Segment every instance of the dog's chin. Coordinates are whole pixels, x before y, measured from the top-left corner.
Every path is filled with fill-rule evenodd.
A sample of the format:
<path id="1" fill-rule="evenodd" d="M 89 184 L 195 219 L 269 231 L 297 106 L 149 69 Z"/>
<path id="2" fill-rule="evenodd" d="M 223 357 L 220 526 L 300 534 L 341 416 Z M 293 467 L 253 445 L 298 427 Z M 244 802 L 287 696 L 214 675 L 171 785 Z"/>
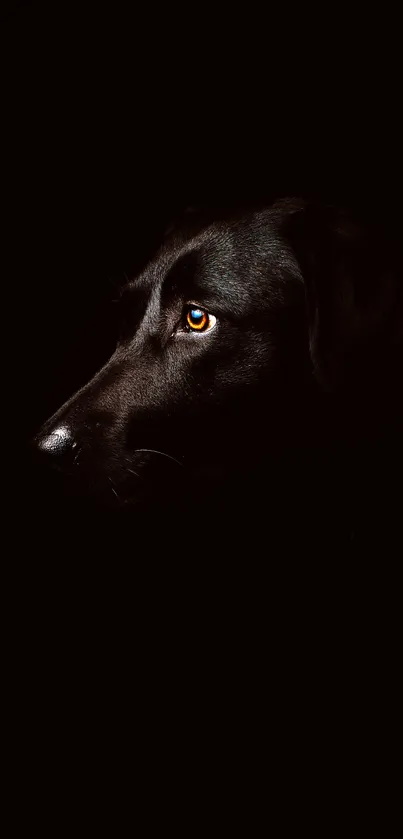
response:
<path id="1" fill-rule="evenodd" d="M 127 454 L 122 458 L 111 461 L 80 463 L 77 470 L 63 473 L 59 469 L 47 477 L 46 490 L 53 506 L 66 504 L 71 508 L 88 505 L 95 509 L 113 511 L 147 507 L 160 504 L 175 497 L 185 496 L 190 474 L 183 463 L 172 456 L 163 455 L 158 452 L 147 451 L 131 456 Z"/>
<path id="2" fill-rule="evenodd" d="M 112 510 L 140 510 L 164 508 L 165 510 L 181 508 L 185 509 L 190 504 L 198 505 L 200 497 L 206 499 L 206 495 L 223 486 L 226 479 L 226 472 L 223 465 L 205 462 L 195 468 L 185 462 L 180 468 L 153 462 L 145 468 L 139 467 L 138 463 L 129 468 L 129 474 L 105 476 L 96 484 L 93 480 L 87 486 L 87 491 L 94 504 Z M 137 475 L 133 474 L 136 469 Z"/>

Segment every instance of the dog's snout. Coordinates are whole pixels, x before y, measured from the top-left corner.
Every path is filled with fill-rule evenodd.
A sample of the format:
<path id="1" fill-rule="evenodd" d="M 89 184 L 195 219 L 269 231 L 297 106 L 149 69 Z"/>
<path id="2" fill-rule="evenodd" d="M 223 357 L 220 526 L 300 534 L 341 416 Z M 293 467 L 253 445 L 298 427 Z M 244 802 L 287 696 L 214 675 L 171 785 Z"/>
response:
<path id="1" fill-rule="evenodd" d="M 36 441 L 38 449 L 43 453 L 59 457 L 68 455 L 72 453 L 76 445 L 71 429 L 66 425 L 60 425 L 39 436 Z"/>
<path id="2" fill-rule="evenodd" d="M 105 411 L 83 411 L 79 403 L 71 411 L 63 410 L 63 416 L 51 418 L 45 425 L 34 439 L 34 457 L 39 459 L 43 466 L 54 467 L 67 473 L 76 472 L 79 465 L 81 470 L 96 459 L 100 463 L 108 453 L 108 436 L 113 425 L 113 417 Z"/>

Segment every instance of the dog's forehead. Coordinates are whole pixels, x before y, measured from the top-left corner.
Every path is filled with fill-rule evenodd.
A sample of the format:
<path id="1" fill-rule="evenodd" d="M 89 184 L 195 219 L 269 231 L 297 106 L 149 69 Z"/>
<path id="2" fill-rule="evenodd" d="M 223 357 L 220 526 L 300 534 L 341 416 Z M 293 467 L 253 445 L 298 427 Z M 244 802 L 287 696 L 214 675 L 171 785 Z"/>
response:
<path id="1" fill-rule="evenodd" d="M 175 230 L 168 238 L 155 257 L 149 264 L 137 281 L 144 287 L 155 287 L 155 283 L 161 283 L 178 268 L 178 275 L 184 267 L 196 273 L 199 281 L 210 281 L 224 272 L 231 274 L 233 280 L 245 278 L 245 272 L 259 271 L 268 260 L 275 262 L 279 252 L 279 239 L 267 213 L 255 212 L 233 218 L 206 221 L 206 219 L 194 220 L 191 226 L 185 225 Z"/>
<path id="2" fill-rule="evenodd" d="M 151 276 L 155 280 L 157 276 L 163 280 L 177 265 L 192 264 L 193 268 L 204 265 L 212 265 L 216 259 L 230 254 L 236 234 L 229 223 L 221 222 L 207 225 L 201 224 L 196 230 L 194 224 L 191 229 L 186 226 L 177 230 L 166 241 L 153 262 L 149 267 Z"/>
<path id="3" fill-rule="evenodd" d="M 157 289 L 182 291 L 194 298 L 240 316 L 263 303 L 265 307 L 284 300 L 285 278 L 295 272 L 295 261 L 288 245 L 279 235 L 270 210 L 246 213 L 238 216 L 211 221 L 201 220 L 199 224 L 194 219 L 191 226 L 185 225 L 171 233 L 156 256 L 133 285 L 148 295 L 160 294 Z"/>
<path id="4" fill-rule="evenodd" d="M 126 285 L 127 290 L 140 290 L 145 293 L 150 293 L 165 282 L 168 277 L 177 269 L 178 275 L 183 265 L 188 265 L 188 274 L 190 263 L 195 268 L 197 256 L 199 263 L 211 259 L 213 242 L 218 238 L 218 231 L 202 229 L 197 234 L 189 235 L 185 229 L 177 231 L 172 235 L 170 235 L 153 258 L 145 267 L 139 275 Z"/>

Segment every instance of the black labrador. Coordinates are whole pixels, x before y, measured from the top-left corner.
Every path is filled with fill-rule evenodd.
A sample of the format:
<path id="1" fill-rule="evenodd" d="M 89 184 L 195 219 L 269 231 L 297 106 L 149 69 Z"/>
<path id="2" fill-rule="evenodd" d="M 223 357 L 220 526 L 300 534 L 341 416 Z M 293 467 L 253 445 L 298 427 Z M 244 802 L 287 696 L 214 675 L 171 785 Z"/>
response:
<path id="1" fill-rule="evenodd" d="M 356 472 L 368 463 L 368 445 L 374 451 L 374 434 L 381 438 L 386 416 L 393 423 L 400 405 L 402 342 L 402 291 L 400 255 L 392 240 L 386 244 L 376 225 L 358 223 L 335 208 L 314 206 L 297 199 L 285 199 L 271 206 L 240 212 L 189 212 L 168 233 L 158 254 L 137 279 L 127 284 L 121 293 L 122 328 L 118 347 L 106 365 L 45 424 L 35 442 L 43 461 L 56 467 L 73 490 L 128 509 L 146 499 L 186 503 L 205 497 L 222 497 L 223 482 L 238 513 L 248 498 L 263 499 L 266 511 L 268 492 L 276 505 L 289 508 L 290 496 L 298 506 L 311 478 L 317 488 L 329 472 L 329 451 L 346 496 L 345 465 L 352 452 L 361 451 Z"/>

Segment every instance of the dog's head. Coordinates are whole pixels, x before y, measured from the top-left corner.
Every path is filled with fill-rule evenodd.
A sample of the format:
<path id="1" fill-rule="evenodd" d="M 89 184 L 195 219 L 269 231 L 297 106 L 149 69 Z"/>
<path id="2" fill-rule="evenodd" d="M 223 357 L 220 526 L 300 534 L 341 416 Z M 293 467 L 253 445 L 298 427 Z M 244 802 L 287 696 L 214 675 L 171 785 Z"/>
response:
<path id="1" fill-rule="evenodd" d="M 379 328 L 388 329 L 396 293 L 392 280 L 378 284 L 378 265 L 366 250 L 364 262 L 356 231 L 346 225 L 332 226 L 313 215 L 300 201 L 286 201 L 267 209 L 211 219 L 193 214 L 171 230 L 158 254 L 141 275 L 122 290 L 122 332 L 116 350 L 106 365 L 46 423 L 36 440 L 38 449 L 78 484 L 126 501 L 188 479 L 189 474 L 198 479 L 238 469 L 276 452 L 306 432 L 304 419 L 320 385 L 331 390 L 347 380 L 354 369 L 354 383 L 358 374 L 357 347 L 367 346 Z"/>

